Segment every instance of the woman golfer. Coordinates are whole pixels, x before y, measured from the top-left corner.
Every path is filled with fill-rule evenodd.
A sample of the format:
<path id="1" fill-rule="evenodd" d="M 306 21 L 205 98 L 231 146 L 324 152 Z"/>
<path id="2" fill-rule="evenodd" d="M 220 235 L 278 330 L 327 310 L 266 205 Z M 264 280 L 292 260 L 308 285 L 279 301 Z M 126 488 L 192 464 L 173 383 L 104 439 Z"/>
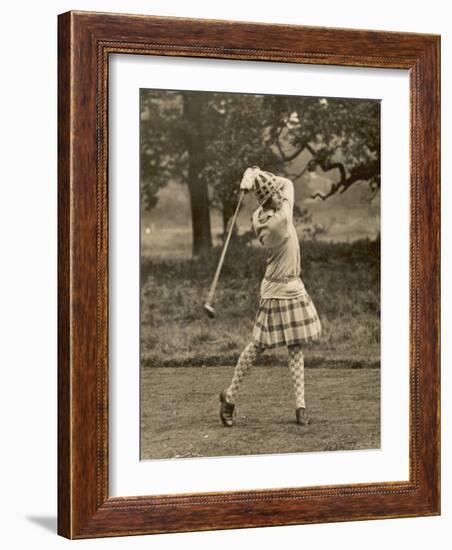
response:
<path id="1" fill-rule="evenodd" d="M 261 297 L 253 330 L 253 339 L 242 352 L 237 363 L 230 386 L 220 394 L 220 417 L 224 426 L 232 427 L 236 400 L 244 376 L 265 349 L 281 346 L 286 346 L 288 350 L 288 364 L 293 381 L 295 394 L 296 422 L 303 427 L 311 422 L 306 412 L 304 389 L 304 361 L 302 345 L 319 338 L 321 334 L 321 325 L 316 309 L 305 288 L 300 276 L 300 251 L 298 237 L 293 222 L 294 191 L 292 182 L 286 178 L 253 167 L 246 170 L 240 185 L 241 190 L 254 191 L 259 206 L 252 215 L 252 223 L 255 234 L 267 252 L 266 269 L 260 290 Z"/>

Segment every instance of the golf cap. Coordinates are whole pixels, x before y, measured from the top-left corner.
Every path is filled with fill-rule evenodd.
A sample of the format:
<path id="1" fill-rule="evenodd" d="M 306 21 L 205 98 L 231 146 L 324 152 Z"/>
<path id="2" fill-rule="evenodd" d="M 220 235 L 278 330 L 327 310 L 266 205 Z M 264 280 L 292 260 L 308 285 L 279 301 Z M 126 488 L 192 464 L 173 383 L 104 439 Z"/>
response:
<path id="1" fill-rule="evenodd" d="M 260 170 L 256 172 L 255 179 L 254 191 L 257 201 L 261 206 L 270 198 L 280 189 L 281 185 L 278 181 L 275 175 L 269 172 Z"/>

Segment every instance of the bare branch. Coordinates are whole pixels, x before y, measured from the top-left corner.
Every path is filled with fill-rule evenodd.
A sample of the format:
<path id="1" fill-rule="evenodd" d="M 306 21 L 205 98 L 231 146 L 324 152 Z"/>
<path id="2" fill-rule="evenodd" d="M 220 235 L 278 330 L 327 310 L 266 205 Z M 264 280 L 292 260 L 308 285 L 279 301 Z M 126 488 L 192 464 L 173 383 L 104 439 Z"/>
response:
<path id="1" fill-rule="evenodd" d="M 373 175 L 368 168 L 347 177 L 346 169 L 343 163 L 337 161 L 333 162 L 326 158 L 316 158 L 319 152 L 308 142 L 304 142 L 293 152 L 288 154 L 284 151 L 280 141 L 280 137 L 284 127 L 279 127 L 276 133 L 275 142 L 281 157 L 281 164 L 292 161 L 306 149 L 314 157 L 306 165 L 299 174 L 288 175 L 288 177 L 294 181 L 299 179 L 313 166 L 319 165 L 324 172 L 329 172 L 336 169 L 339 171 L 340 177 L 339 181 L 331 184 L 330 190 L 326 193 L 317 192 L 310 196 L 312 199 L 319 198 L 324 201 L 333 195 L 337 193 L 343 194 L 349 187 L 358 181 L 364 181 L 369 179 Z"/>
<path id="2" fill-rule="evenodd" d="M 307 147 L 307 143 L 302 143 L 293 153 L 289 154 L 285 153 L 283 149 L 279 139 L 283 129 L 282 125 L 276 133 L 276 137 L 275 142 L 283 162 L 289 162 L 293 160 Z"/>
<path id="3" fill-rule="evenodd" d="M 314 158 L 316 155 L 316 150 L 308 143 L 310 142 L 306 142 L 305 144 L 305 148 L 313 155 Z"/>
<path id="4" fill-rule="evenodd" d="M 318 192 L 312 195 L 311 196 L 312 200 L 318 197 L 322 199 L 324 201 L 331 196 L 335 194 L 338 190 L 340 186 L 340 182 L 332 184 L 329 192 L 325 194 Z"/>
<path id="5" fill-rule="evenodd" d="M 362 173 L 356 174 L 344 180 L 339 181 L 332 184 L 328 193 L 324 194 L 318 192 L 310 196 L 314 199 L 318 197 L 324 201 L 330 197 L 338 192 L 342 194 L 353 184 L 358 181 L 365 181 L 370 175 L 363 172 Z"/>
<path id="6" fill-rule="evenodd" d="M 343 164 L 339 162 L 333 162 L 331 163 L 327 161 L 320 161 L 319 164 L 323 171 L 326 172 L 336 169 L 338 169 L 340 173 L 340 181 L 342 182 L 346 181 L 347 178 L 345 168 Z"/>
<path id="7" fill-rule="evenodd" d="M 293 181 L 295 181 L 301 178 L 305 173 L 308 169 L 308 167 L 309 163 L 307 163 L 305 167 L 303 169 L 299 174 L 288 174 L 287 177 Z"/>

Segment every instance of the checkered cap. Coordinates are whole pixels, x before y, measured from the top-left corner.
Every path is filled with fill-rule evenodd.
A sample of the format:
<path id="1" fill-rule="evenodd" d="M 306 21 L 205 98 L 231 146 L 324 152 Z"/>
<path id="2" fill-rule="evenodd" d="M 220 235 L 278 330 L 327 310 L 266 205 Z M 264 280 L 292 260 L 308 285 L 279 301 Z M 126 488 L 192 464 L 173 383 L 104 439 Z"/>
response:
<path id="1" fill-rule="evenodd" d="M 280 186 L 275 175 L 269 172 L 260 171 L 256 174 L 255 179 L 254 191 L 258 204 L 262 205 L 279 190 Z"/>

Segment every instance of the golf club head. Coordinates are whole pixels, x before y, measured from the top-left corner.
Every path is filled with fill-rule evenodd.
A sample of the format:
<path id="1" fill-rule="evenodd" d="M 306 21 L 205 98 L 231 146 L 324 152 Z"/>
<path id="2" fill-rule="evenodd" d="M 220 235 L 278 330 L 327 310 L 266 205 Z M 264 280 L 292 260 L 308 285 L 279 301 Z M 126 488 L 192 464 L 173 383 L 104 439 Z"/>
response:
<path id="1" fill-rule="evenodd" d="M 209 318 L 214 318 L 215 316 L 215 311 L 213 307 L 209 304 L 206 302 L 204 305 L 204 309 Z"/>

